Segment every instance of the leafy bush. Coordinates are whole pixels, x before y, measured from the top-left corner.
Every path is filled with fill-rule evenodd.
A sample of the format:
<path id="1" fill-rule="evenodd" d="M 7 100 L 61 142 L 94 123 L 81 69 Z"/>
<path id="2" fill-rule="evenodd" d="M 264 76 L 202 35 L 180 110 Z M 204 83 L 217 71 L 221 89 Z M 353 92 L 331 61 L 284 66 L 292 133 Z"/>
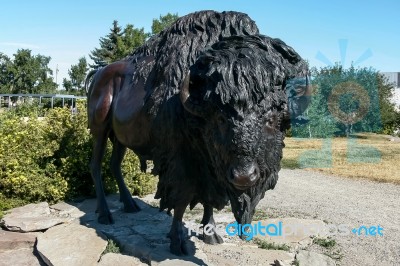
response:
<path id="1" fill-rule="evenodd" d="M 27 202 L 21 199 L 15 198 L 11 198 L 5 197 L 0 191 L 0 220 L 3 216 L 3 211 L 6 210 L 14 208 L 20 206 L 25 205 Z"/>
<path id="2" fill-rule="evenodd" d="M 31 99 L 27 101 L 26 102 L 20 103 L 14 107 L 8 110 L 10 112 L 20 117 L 31 116 L 36 116 L 41 117 L 45 115 L 47 109 L 43 108 L 39 104 L 39 100 L 37 99 Z M 43 104 L 44 103 L 40 104 L 43 105 Z"/>
<path id="3" fill-rule="evenodd" d="M 72 198 L 83 195 L 94 195 L 93 184 L 88 167 L 91 155 L 92 145 L 92 139 L 87 128 L 87 113 L 83 102 L 79 102 L 78 107 L 79 112 L 73 115 L 68 108 L 56 108 L 45 111 L 41 110 L 45 116 L 37 118 L 37 108 L 33 107 L 29 113 L 24 106 L 24 115 L 29 114 L 29 117 L 20 117 L 21 112 L 7 111 L 0 114 L 0 196 L 4 198 L 13 199 L 17 202 L 35 202 L 44 201 L 53 202 Z M 141 173 L 138 158 L 133 152 L 127 152 L 122 167 L 126 183 L 133 195 L 142 195 L 152 192 L 155 186 L 155 177 L 149 174 Z M 111 145 L 109 142 L 103 165 L 103 175 L 106 192 L 110 193 L 117 192 L 117 185 L 110 173 L 109 162 L 111 155 Z M 13 207 L 13 204 L 0 204 L 0 211 Z"/>

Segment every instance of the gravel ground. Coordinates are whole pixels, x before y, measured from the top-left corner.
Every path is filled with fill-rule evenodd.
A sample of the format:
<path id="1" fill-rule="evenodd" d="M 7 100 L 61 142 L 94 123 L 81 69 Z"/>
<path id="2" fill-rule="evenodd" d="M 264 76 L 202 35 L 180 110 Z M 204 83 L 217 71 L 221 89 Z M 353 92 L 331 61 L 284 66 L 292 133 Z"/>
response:
<path id="1" fill-rule="evenodd" d="M 334 236 L 343 258 L 339 261 L 340 265 L 400 265 L 400 186 L 392 184 L 371 182 L 366 180 L 357 180 L 325 175 L 320 173 L 300 170 L 289 170 L 283 169 L 280 173 L 280 177 L 275 189 L 267 192 L 264 198 L 259 204 L 257 209 L 265 211 L 273 217 L 290 217 L 319 219 L 333 225 L 346 224 L 351 228 L 362 226 L 376 226 L 380 225 L 383 229 L 383 236 L 359 236 L 351 233 L 347 236 L 339 235 Z"/>

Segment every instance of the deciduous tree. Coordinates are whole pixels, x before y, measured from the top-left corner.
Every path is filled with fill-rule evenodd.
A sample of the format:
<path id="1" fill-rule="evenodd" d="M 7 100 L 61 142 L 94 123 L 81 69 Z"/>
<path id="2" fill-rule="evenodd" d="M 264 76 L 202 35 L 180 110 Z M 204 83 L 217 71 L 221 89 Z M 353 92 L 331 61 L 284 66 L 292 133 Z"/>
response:
<path id="1" fill-rule="evenodd" d="M 84 88 L 84 84 L 87 72 L 89 68 L 85 57 L 80 57 L 77 65 L 72 65 L 70 69 L 68 70 L 69 78 L 71 79 L 67 80 L 65 77 L 63 80 L 63 85 L 66 90 L 70 93 L 81 95 L 85 95 Z"/>
<path id="2" fill-rule="evenodd" d="M 398 124 L 398 119 L 399 115 L 396 111 L 391 101 L 393 87 L 385 81 L 384 77 L 377 71 L 371 68 L 358 68 L 352 67 L 345 69 L 339 65 L 332 66 L 313 70 L 313 82 L 314 94 L 312 98 L 312 102 L 307 111 L 310 119 L 309 124 L 299 127 L 293 126 L 293 134 L 302 137 L 330 137 L 334 135 L 344 135 L 348 136 L 353 133 L 360 132 L 370 132 L 391 134 Z"/>
<path id="3" fill-rule="evenodd" d="M 10 58 L 6 55 L 2 53 L 0 53 L 0 93 L 11 93 L 11 86 L 12 74 L 11 70 L 12 62 Z"/>
<path id="4" fill-rule="evenodd" d="M 12 60 L 4 55 L 0 55 L 0 67 L 1 71 L 0 78 L 0 84 L 2 92 L 13 93 L 50 93 L 54 92 L 57 86 L 52 77 L 52 71 L 48 66 L 51 59 L 52 58 L 41 55 L 32 55 L 30 49 L 20 49 L 13 55 L 14 59 Z"/>
<path id="5" fill-rule="evenodd" d="M 160 15 L 161 16 L 157 19 L 153 19 L 152 26 L 152 35 L 157 34 L 163 30 L 168 27 L 179 18 L 179 17 L 177 13 L 175 14 L 168 13 L 164 16 Z"/>

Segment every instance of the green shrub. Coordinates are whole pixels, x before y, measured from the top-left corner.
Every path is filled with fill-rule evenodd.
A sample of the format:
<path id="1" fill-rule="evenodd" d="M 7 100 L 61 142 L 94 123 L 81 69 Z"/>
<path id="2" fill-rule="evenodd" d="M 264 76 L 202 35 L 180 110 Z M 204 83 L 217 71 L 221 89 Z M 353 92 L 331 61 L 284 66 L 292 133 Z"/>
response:
<path id="1" fill-rule="evenodd" d="M 29 108 L 24 107 L 23 118 L 19 112 L 12 111 L 0 112 L 0 197 L 11 199 L 18 203 L 46 201 L 51 203 L 84 195 L 94 195 L 93 184 L 88 167 L 91 155 L 92 145 L 92 139 L 87 128 L 87 114 L 84 102 L 78 102 L 78 114 L 73 115 L 68 108 L 57 108 L 39 111 L 45 118 L 37 119 L 38 110 L 35 106 L 29 113 Z M 127 186 L 134 195 L 144 195 L 153 191 L 155 186 L 155 177 L 149 174 L 141 173 L 138 158 L 133 152 L 128 152 L 123 163 L 122 168 Z M 111 155 L 111 145 L 109 142 L 103 163 L 103 175 L 106 192 L 111 193 L 117 192 L 117 185 L 110 173 L 109 162 Z M 0 204 L 0 211 L 7 209 L 14 204 Z"/>
<path id="2" fill-rule="evenodd" d="M 40 117 L 44 116 L 46 113 L 47 109 L 40 106 L 39 105 L 39 101 L 36 99 L 31 99 L 31 103 L 27 102 L 21 103 L 14 107 L 9 110 L 11 112 L 20 117 L 29 116 L 36 115 L 34 116 Z"/>
<path id="3" fill-rule="evenodd" d="M 5 197 L 0 191 L 0 219 L 2 218 L 4 213 L 2 212 L 5 210 L 11 209 L 20 206 L 25 205 L 27 202 L 23 200 L 16 198 L 9 198 Z"/>
<path id="4" fill-rule="evenodd" d="M 9 113 L 7 118 L 1 119 L 0 138 L 0 190 L 5 196 L 20 199 L 30 202 L 42 200 L 56 201 L 64 198 L 66 190 L 67 182 L 59 175 L 55 174 L 54 167 L 50 164 L 42 163 L 47 158 L 51 158 L 53 154 L 52 147 L 45 138 L 45 121 L 41 121 L 32 116 L 25 119 L 16 115 L 11 115 Z"/>

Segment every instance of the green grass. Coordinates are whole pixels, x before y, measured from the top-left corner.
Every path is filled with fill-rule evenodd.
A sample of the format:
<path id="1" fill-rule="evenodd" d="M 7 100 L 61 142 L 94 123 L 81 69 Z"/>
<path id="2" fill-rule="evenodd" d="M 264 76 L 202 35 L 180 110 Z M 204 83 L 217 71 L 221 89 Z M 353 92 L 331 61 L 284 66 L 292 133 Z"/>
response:
<path id="1" fill-rule="evenodd" d="M 324 248 L 325 250 L 323 254 L 337 261 L 341 260 L 343 258 L 343 254 L 341 253 L 340 249 L 337 244 L 335 240 L 329 237 L 327 238 L 318 238 L 318 237 L 313 239 L 313 244 L 319 245 L 320 246 Z"/>
<path id="2" fill-rule="evenodd" d="M 103 255 L 109 253 L 121 253 L 120 248 L 118 246 L 113 240 L 109 239 L 108 238 L 108 243 L 105 250 L 103 251 Z"/>
<path id="3" fill-rule="evenodd" d="M 256 210 L 253 217 L 253 221 L 257 221 L 264 220 L 270 218 L 268 214 L 266 214 L 268 213 L 262 210 Z"/>
<path id="4" fill-rule="evenodd" d="M 258 247 L 263 249 L 270 250 L 277 250 L 290 251 L 290 247 L 288 245 L 284 244 L 277 244 L 272 242 L 272 243 L 267 241 L 258 239 L 256 238 L 254 241 L 254 243 L 258 245 Z"/>
<path id="5" fill-rule="evenodd" d="M 316 244 L 320 246 L 328 249 L 332 248 L 336 245 L 336 241 L 334 239 L 328 238 L 314 238 L 313 240 L 313 244 Z"/>
<path id="6" fill-rule="evenodd" d="M 400 160 L 400 142 L 389 141 L 388 136 L 370 133 L 359 133 L 351 139 L 338 137 L 330 139 L 309 139 L 287 138 L 285 140 L 286 147 L 283 150 L 282 167 L 291 169 L 304 168 L 305 170 L 316 171 L 351 178 L 362 178 L 382 182 L 388 182 L 400 184 L 400 175 L 398 175 L 398 163 Z"/>
<path id="7" fill-rule="evenodd" d="M 282 168 L 291 169 L 296 169 L 300 168 L 299 161 L 296 159 L 290 158 L 286 158 L 284 157 L 281 162 L 281 166 Z"/>

